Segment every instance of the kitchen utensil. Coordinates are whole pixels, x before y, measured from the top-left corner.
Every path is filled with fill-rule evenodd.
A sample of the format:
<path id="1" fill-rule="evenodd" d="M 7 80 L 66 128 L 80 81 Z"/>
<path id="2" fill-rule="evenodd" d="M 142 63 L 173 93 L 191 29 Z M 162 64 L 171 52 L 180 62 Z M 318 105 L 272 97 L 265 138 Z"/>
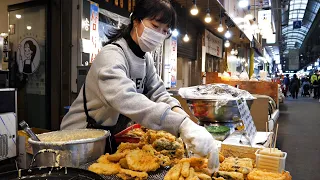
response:
<path id="1" fill-rule="evenodd" d="M 67 136 L 83 135 L 95 133 L 103 134 L 98 137 L 94 138 L 74 140 L 63 142 L 52 142 L 36 141 L 29 139 L 28 141 L 31 145 L 33 150 L 33 154 L 36 155 L 35 159 L 35 163 L 37 167 L 46 166 L 57 166 L 57 165 L 65 167 L 78 167 L 83 164 L 93 161 L 99 158 L 103 154 L 104 154 L 106 142 L 106 138 L 110 136 L 109 131 L 90 129 L 78 129 L 76 130 L 71 130 L 57 131 L 46 133 L 39 135 L 39 138 L 42 139 L 42 137 L 55 137 L 63 135 Z"/>
<path id="2" fill-rule="evenodd" d="M 36 141 L 40 141 L 40 139 L 34 134 L 36 133 L 32 133 L 34 132 L 29 128 L 28 124 L 24 121 L 21 121 L 19 124 L 23 130 L 27 133 L 32 140 Z"/>

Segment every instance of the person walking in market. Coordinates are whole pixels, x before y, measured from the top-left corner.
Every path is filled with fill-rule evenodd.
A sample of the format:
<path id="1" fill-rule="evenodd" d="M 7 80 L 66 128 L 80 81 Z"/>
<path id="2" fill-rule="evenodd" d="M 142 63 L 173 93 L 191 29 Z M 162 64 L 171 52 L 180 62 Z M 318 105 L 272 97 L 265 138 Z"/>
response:
<path id="1" fill-rule="evenodd" d="M 319 94 L 320 96 L 319 90 L 320 76 L 318 75 L 318 71 L 315 71 L 313 75 L 311 77 L 311 82 L 313 89 L 314 93 L 314 97 L 312 98 L 319 99 Z"/>
<path id="2" fill-rule="evenodd" d="M 283 81 L 284 87 L 285 85 L 284 90 L 284 94 L 286 98 L 287 96 L 287 92 L 289 91 L 290 81 L 289 74 L 286 74 L 286 76 Z"/>
<path id="3" fill-rule="evenodd" d="M 300 87 L 300 80 L 298 79 L 296 74 L 294 74 L 292 80 L 291 78 L 290 87 L 290 92 L 294 100 L 295 98 L 298 99 L 298 95 Z"/>
<path id="4" fill-rule="evenodd" d="M 61 129 L 71 129 L 92 128 L 109 130 L 111 133 L 112 145 L 108 153 L 114 153 L 117 148 L 113 136 L 118 132 L 127 127 L 128 121 L 132 121 L 154 130 L 164 130 L 176 136 L 180 136 L 187 145 L 192 148 L 193 152 L 198 155 L 204 157 L 208 157 L 208 167 L 214 171 L 218 169 L 219 165 L 219 153 L 212 136 L 204 127 L 200 126 L 193 122 L 182 108 L 178 100 L 170 96 L 163 82 L 157 73 L 154 65 L 154 61 L 150 53 L 163 44 L 164 40 L 171 36 L 171 30 L 175 29 L 177 20 L 177 16 L 175 11 L 169 0 L 137 0 L 136 6 L 130 17 L 130 24 L 119 29 L 115 29 L 109 33 L 108 37 L 109 41 L 101 50 L 93 62 L 78 96 L 71 106 L 69 111 L 63 119 L 61 125 Z"/>

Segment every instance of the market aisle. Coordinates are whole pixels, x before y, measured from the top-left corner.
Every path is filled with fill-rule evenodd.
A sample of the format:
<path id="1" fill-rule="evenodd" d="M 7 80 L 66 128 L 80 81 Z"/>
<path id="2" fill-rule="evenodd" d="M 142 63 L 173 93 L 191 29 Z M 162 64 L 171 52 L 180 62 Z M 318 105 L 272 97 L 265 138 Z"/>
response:
<path id="1" fill-rule="evenodd" d="M 286 103 L 280 105 L 279 129 L 277 141 L 277 147 L 284 151 L 288 153 L 286 164 L 286 168 L 291 174 L 294 180 L 320 180 L 320 134 L 319 130 L 320 126 L 320 103 L 312 98 L 301 98 L 297 100 L 293 100 L 290 98 L 284 102 Z"/>

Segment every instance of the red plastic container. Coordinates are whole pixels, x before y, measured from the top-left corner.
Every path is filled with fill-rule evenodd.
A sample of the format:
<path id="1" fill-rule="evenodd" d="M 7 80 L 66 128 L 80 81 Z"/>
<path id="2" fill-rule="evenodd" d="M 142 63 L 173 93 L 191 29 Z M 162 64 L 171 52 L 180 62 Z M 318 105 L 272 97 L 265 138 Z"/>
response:
<path id="1" fill-rule="evenodd" d="M 135 124 L 131 126 L 120 132 L 115 135 L 115 137 L 116 143 L 120 144 L 122 142 L 138 143 L 140 142 L 140 138 L 127 137 L 123 135 L 125 135 L 130 131 L 134 129 L 142 128 L 140 124 Z"/>

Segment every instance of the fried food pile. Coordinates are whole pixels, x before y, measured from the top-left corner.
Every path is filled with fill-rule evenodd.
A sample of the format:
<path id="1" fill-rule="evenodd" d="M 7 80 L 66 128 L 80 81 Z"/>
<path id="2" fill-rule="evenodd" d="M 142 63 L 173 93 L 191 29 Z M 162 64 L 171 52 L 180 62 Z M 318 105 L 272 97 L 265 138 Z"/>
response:
<path id="1" fill-rule="evenodd" d="M 88 169 L 98 174 L 109 175 L 116 175 L 120 178 L 125 180 L 129 179 L 133 179 L 138 180 L 147 179 L 148 175 L 147 173 L 150 172 L 155 171 L 161 167 L 171 166 L 175 164 L 184 157 L 184 146 L 182 140 L 177 138 L 171 134 L 163 131 L 146 130 L 143 134 L 139 143 L 121 143 L 118 147 L 116 154 L 106 154 L 101 156 L 97 161 L 97 163 L 92 164 Z M 137 130 L 136 130 L 133 132 L 142 132 Z"/>
<path id="2" fill-rule="evenodd" d="M 269 172 L 262 170 L 255 169 L 250 173 L 248 174 L 247 179 L 248 180 L 262 180 L 260 179 L 267 180 L 291 180 L 292 178 L 289 172 L 285 172 L 279 173 Z"/>
<path id="3" fill-rule="evenodd" d="M 179 161 L 179 163 L 173 166 L 169 171 L 164 178 L 164 180 L 211 180 L 211 174 L 209 169 L 207 169 L 207 159 L 201 158 L 191 157 L 193 158 L 185 158 Z"/>
<path id="4" fill-rule="evenodd" d="M 241 158 L 229 157 L 224 159 L 224 160 L 220 165 L 219 171 L 215 173 L 213 179 L 216 180 L 291 180 L 292 178 L 289 172 L 278 173 L 268 172 L 264 170 L 255 169 L 255 164 L 253 160 L 249 158 Z"/>

